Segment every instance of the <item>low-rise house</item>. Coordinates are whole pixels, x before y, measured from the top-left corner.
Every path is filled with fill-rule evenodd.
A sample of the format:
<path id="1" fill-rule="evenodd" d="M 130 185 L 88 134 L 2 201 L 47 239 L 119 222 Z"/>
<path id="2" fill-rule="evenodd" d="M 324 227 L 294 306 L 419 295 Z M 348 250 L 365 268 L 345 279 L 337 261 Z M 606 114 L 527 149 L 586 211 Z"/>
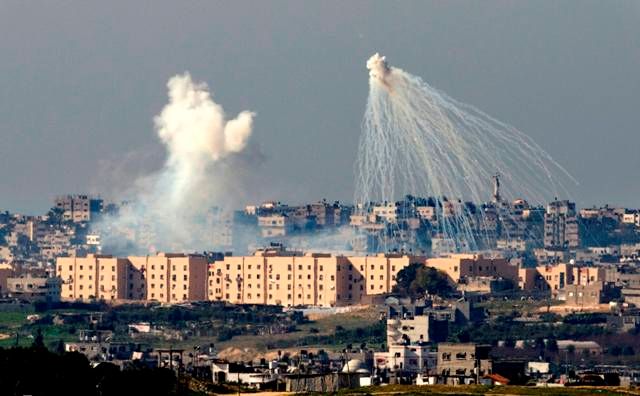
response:
<path id="1" fill-rule="evenodd" d="M 54 302 L 60 300 L 62 280 L 57 277 L 35 277 L 30 274 L 26 274 L 19 277 L 12 277 L 7 279 L 7 292 L 10 297 L 33 301 L 37 300 Z"/>
<path id="2" fill-rule="evenodd" d="M 266 385 L 275 382 L 277 378 L 276 374 L 271 371 L 254 367 L 245 366 L 244 364 L 239 364 L 217 359 L 211 362 L 212 381 L 214 384 L 218 384 L 228 382 L 234 382 L 244 384 L 257 389 L 261 389 Z"/>
<path id="3" fill-rule="evenodd" d="M 558 350 L 563 353 L 588 354 L 594 356 L 601 355 L 603 351 L 602 347 L 594 341 L 586 341 L 564 340 L 557 340 Z"/>
<path id="4" fill-rule="evenodd" d="M 491 347 L 487 345 L 479 345 L 472 343 L 439 343 L 437 349 L 437 373 L 441 378 L 444 383 L 453 385 L 464 384 L 479 383 L 479 379 L 492 372 L 492 362 L 489 357 Z"/>

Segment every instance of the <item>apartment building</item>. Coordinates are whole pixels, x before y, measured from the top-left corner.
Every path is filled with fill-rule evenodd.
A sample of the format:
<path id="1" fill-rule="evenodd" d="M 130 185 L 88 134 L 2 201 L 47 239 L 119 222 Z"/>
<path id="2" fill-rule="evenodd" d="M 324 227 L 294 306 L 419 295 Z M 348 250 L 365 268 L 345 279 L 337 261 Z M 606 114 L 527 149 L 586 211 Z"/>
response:
<path id="1" fill-rule="evenodd" d="M 520 289 L 527 291 L 534 291 L 549 292 L 552 296 L 557 296 L 559 290 L 563 289 L 568 285 L 574 284 L 574 273 L 579 275 L 580 271 L 576 271 L 573 264 L 559 263 L 561 264 L 536 266 L 535 268 L 523 268 L 519 269 L 519 276 L 518 281 Z"/>
<path id="2" fill-rule="evenodd" d="M 553 250 L 560 250 L 575 249 L 579 247 L 580 241 L 577 217 L 575 203 L 572 202 L 566 201 L 555 201 L 548 204 L 544 218 L 544 244 L 545 248 Z"/>
<path id="3" fill-rule="evenodd" d="M 106 255 L 88 255 L 84 257 L 61 257 L 57 259 L 56 270 L 63 283 L 61 293 L 62 300 L 80 300 L 101 299 L 107 301 L 130 300 L 146 300 L 173 303 L 202 300 L 206 300 L 207 262 L 205 257 L 192 255 L 159 253 L 155 256 L 133 256 L 125 258 L 118 258 Z"/>
<path id="4" fill-rule="evenodd" d="M 215 301 L 226 301 L 239 304 L 261 304 L 291 306 L 304 305 L 323 306 L 327 307 L 366 303 L 374 296 L 389 293 L 395 284 L 396 274 L 415 260 L 407 255 L 348 256 L 336 256 L 331 254 L 290 252 L 278 250 L 259 250 L 252 256 L 228 256 L 209 265 L 208 298 Z"/>
<path id="5" fill-rule="evenodd" d="M 258 216 L 258 226 L 261 231 L 261 236 L 264 238 L 270 238 L 288 236 L 293 230 L 293 220 L 286 214 L 274 213 L 265 215 Z"/>
<path id="6" fill-rule="evenodd" d="M 106 301 L 121 300 L 126 298 L 127 284 L 127 274 L 128 260 L 124 258 L 117 258 L 106 255 L 95 255 L 91 254 L 84 257 L 59 257 L 56 262 L 56 274 L 62 279 L 61 300 L 79 300 L 102 299 Z"/>
<path id="7" fill-rule="evenodd" d="M 604 282 L 606 279 L 606 268 L 602 267 L 585 266 L 581 267 L 575 266 L 572 269 L 572 278 L 574 283 L 578 285 L 589 285 L 598 282 Z"/>
<path id="8" fill-rule="evenodd" d="M 455 284 L 466 278 L 479 277 L 492 277 L 509 279 L 515 282 L 518 280 L 518 266 L 511 263 L 507 259 L 501 258 L 486 258 L 480 254 L 452 254 L 446 257 L 430 258 L 426 260 L 426 265 L 437 269 L 446 273 Z"/>
<path id="9" fill-rule="evenodd" d="M 66 195 L 55 198 L 55 207 L 62 210 L 62 215 L 64 220 L 71 221 L 75 223 L 90 221 L 103 210 L 103 200 L 99 198 L 93 197 L 86 195 Z"/>

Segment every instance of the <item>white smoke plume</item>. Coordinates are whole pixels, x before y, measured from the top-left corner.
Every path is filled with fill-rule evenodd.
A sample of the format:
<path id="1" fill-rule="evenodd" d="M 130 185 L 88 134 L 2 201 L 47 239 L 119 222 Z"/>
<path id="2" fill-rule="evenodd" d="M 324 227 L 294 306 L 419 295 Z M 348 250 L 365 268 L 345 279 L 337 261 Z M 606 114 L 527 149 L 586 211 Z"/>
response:
<path id="1" fill-rule="evenodd" d="M 215 223 L 220 215 L 217 199 L 220 195 L 220 169 L 216 169 L 216 164 L 233 154 L 241 152 L 245 148 L 252 133 L 254 113 L 245 110 L 235 118 L 227 121 L 222 107 L 213 101 L 211 92 L 205 83 L 194 82 L 189 73 L 173 76 L 167 83 L 169 102 L 154 119 L 155 128 L 167 151 L 167 160 L 160 171 L 137 182 L 136 193 L 131 204 L 122 208 L 116 217 L 108 217 L 99 225 L 104 245 L 117 250 L 153 251 L 158 250 L 199 250 L 215 248 Z M 126 238 L 129 247 L 121 247 Z"/>

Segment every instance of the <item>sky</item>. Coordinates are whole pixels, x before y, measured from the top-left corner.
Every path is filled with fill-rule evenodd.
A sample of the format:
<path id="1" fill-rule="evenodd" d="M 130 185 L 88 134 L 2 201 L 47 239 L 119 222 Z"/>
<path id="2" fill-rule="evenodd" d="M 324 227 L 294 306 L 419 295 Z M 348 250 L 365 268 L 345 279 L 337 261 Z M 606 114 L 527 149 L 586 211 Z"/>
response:
<path id="1" fill-rule="evenodd" d="M 640 1 L 562 1 L 209 1 L 42 1 L 2 0 L 0 4 L 0 209 L 37 214 L 46 212 L 57 194 L 89 192 L 116 199 L 132 180 L 161 167 L 166 153 L 154 130 L 153 119 L 167 102 L 166 80 L 188 70 L 195 80 L 207 82 L 215 98 L 231 117 L 246 109 L 256 113 L 248 156 L 256 157 L 249 167 L 238 171 L 249 175 L 237 207 L 253 201 L 276 200 L 298 203 L 323 199 L 351 201 L 353 194 L 353 167 L 368 88 L 365 60 L 376 51 L 385 54 L 391 63 L 421 78 L 462 102 L 469 103 L 525 132 L 543 147 L 581 183 L 571 188 L 571 196 L 581 207 L 607 203 L 640 208 L 640 154 Z"/>

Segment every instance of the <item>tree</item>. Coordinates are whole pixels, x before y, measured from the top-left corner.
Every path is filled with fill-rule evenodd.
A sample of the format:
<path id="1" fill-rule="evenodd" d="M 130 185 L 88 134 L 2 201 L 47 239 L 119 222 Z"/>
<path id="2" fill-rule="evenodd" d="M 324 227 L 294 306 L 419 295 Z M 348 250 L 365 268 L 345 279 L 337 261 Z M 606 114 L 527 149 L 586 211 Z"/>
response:
<path id="1" fill-rule="evenodd" d="M 414 263 L 399 271 L 396 280 L 396 284 L 393 290 L 396 293 L 414 298 L 422 297 L 426 294 L 433 295 L 447 296 L 451 294 L 453 290 L 446 274 L 431 267 L 427 267 L 420 263 Z"/>
<path id="2" fill-rule="evenodd" d="M 33 344 L 33 348 L 38 349 L 45 349 L 44 340 L 41 329 L 37 329 L 37 331 Z"/>

